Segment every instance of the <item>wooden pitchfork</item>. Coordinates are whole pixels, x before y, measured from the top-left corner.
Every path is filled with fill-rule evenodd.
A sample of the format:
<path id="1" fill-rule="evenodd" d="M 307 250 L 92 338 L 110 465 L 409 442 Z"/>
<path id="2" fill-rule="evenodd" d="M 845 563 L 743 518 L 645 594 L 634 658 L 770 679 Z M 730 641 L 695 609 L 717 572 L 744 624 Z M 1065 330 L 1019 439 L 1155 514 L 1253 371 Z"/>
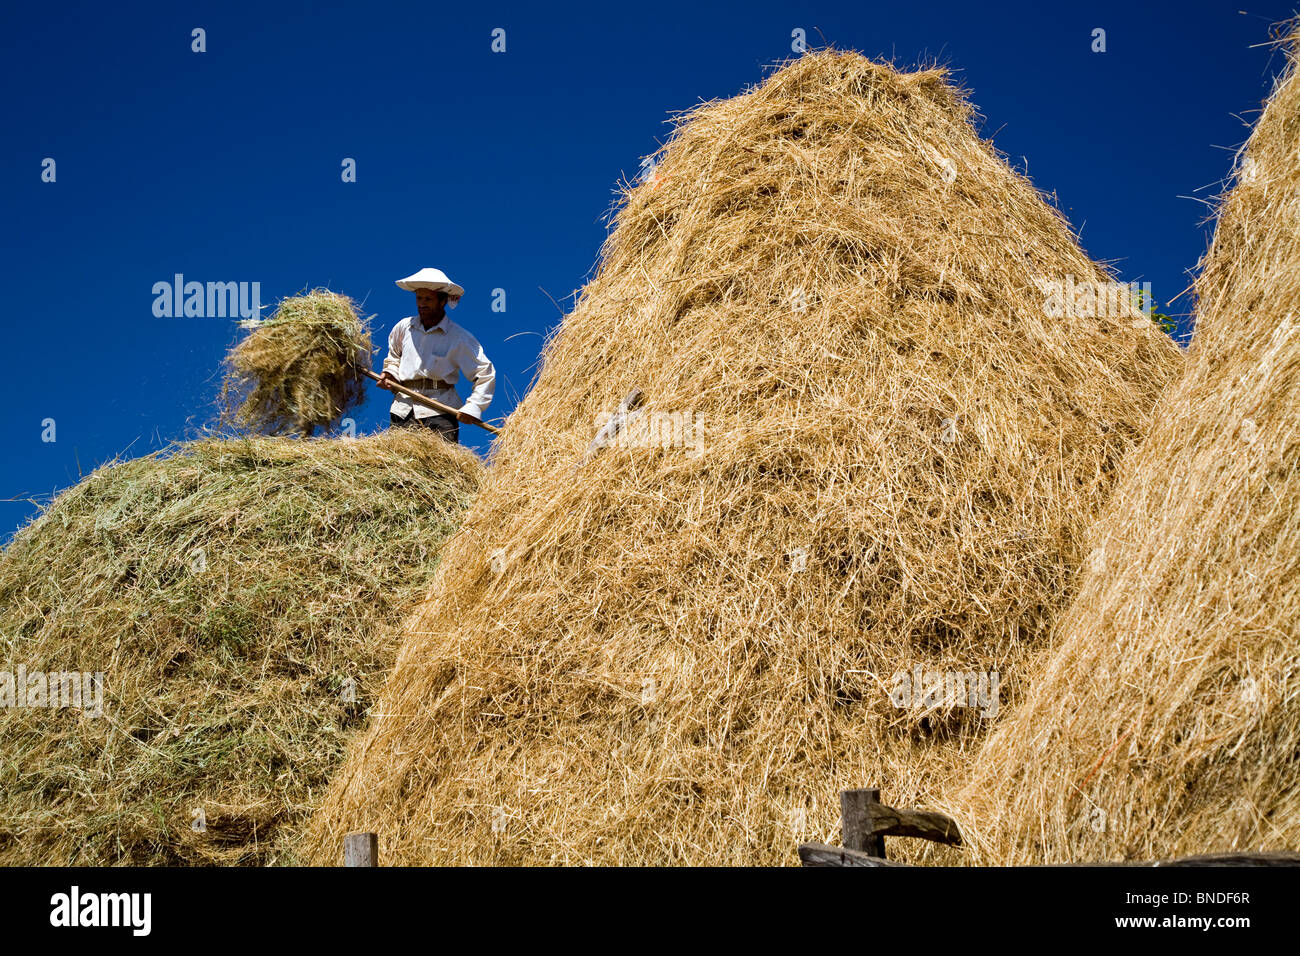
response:
<path id="1" fill-rule="evenodd" d="M 456 409 L 422 395 L 396 382 L 392 383 L 392 391 L 396 392 L 417 403 L 441 413 L 455 417 L 459 414 Z M 495 435 L 501 435 L 501 429 L 483 421 L 475 419 L 472 423 L 486 430 Z M 370 369 L 362 368 L 360 372 L 376 382 L 380 381 L 381 376 Z"/>

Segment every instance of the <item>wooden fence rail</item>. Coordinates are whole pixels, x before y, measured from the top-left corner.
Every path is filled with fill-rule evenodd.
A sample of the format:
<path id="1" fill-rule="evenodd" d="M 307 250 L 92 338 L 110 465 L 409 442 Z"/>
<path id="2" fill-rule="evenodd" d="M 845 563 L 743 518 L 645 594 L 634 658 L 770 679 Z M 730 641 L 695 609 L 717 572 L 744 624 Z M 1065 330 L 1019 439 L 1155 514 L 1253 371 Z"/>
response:
<path id="1" fill-rule="evenodd" d="M 877 787 L 841 791 L 843 847 L 836 847 L 818 843 L 800 843 L 798 850 L 802 865 L 809 867 L 896 867 L 910 865 L 887 859 L 884 838 L 888 836 L 912 837 L 953 846 L 963 846 L 962 838 L 955 821 L 943 814 L 926 811 L 898 810 L 881 804 Z M 1232 866 L 1300 866 L 1300 853 L 1288 851 L 1246 851 L 1233 853 L 1217 853 L 1155 861 L 1139 861 L 1051 864 L 1057 866 L 1213 867 Z"/>

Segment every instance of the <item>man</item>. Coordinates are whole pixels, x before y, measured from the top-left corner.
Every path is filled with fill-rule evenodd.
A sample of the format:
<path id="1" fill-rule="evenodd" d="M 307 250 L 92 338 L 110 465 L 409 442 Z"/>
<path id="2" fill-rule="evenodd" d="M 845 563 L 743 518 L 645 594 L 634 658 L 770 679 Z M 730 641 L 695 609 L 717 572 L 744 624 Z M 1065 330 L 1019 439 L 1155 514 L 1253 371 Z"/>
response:
<path id="1" fill-rule="evenodd" d="M 459 443 L 459 423 L 479 423 L 494 394 L 495 370 L 475 337 L 446 316 L 446 306 L 455 307 L 465 291 L 438 269 L 425 268 L 397 283 L 400 288 L 415 292 L 418 316 L 403 318 L 389 335 L 389 349 L 378 384 L 387 390 L 395 382 L 448 406 L 460 408 L 455 416 L 438 413 L 397 393 L 390 408 L 391 425 L 422 426 L 439 433 L 449 442 Z M 472 395 L 461 405 L 454 386 L 461 374 L 474 383 Z"/>

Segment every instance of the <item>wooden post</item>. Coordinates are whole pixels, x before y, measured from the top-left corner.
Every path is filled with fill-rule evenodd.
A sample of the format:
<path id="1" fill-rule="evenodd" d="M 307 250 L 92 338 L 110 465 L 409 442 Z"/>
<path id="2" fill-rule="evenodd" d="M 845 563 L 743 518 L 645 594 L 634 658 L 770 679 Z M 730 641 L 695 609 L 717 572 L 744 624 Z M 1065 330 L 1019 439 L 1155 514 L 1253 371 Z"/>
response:
<path id="1" fill-rule="evenodd" d="M 841 791 L 842 822 L 842 843 L 845 848 L 865 852 L 872 856 L 884 859 L 886 855 L 883 836 L 873 836 L 874 808 L 880 804 L 878 787 Z"/>
<path id="2" fill-rule="evenodd" d="M 344 867 L 374 867 L 378 865 L 378 838 L 376 833 L 370 832 L 355 832 L 346 834 L 344 842 Z"/>

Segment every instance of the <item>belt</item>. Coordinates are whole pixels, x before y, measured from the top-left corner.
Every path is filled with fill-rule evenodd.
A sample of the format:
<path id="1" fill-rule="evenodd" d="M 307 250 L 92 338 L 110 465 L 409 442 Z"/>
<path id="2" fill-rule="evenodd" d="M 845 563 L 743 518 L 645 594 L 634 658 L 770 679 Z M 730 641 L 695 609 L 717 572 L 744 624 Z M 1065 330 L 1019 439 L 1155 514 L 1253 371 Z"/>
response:
<path id="1" fill-rule="evenodd" d="M 417 378 L 401 382 L 403 385 L 414 390 L 445 390 L 454 388 L 455 383 L 427 378 Z"/>

